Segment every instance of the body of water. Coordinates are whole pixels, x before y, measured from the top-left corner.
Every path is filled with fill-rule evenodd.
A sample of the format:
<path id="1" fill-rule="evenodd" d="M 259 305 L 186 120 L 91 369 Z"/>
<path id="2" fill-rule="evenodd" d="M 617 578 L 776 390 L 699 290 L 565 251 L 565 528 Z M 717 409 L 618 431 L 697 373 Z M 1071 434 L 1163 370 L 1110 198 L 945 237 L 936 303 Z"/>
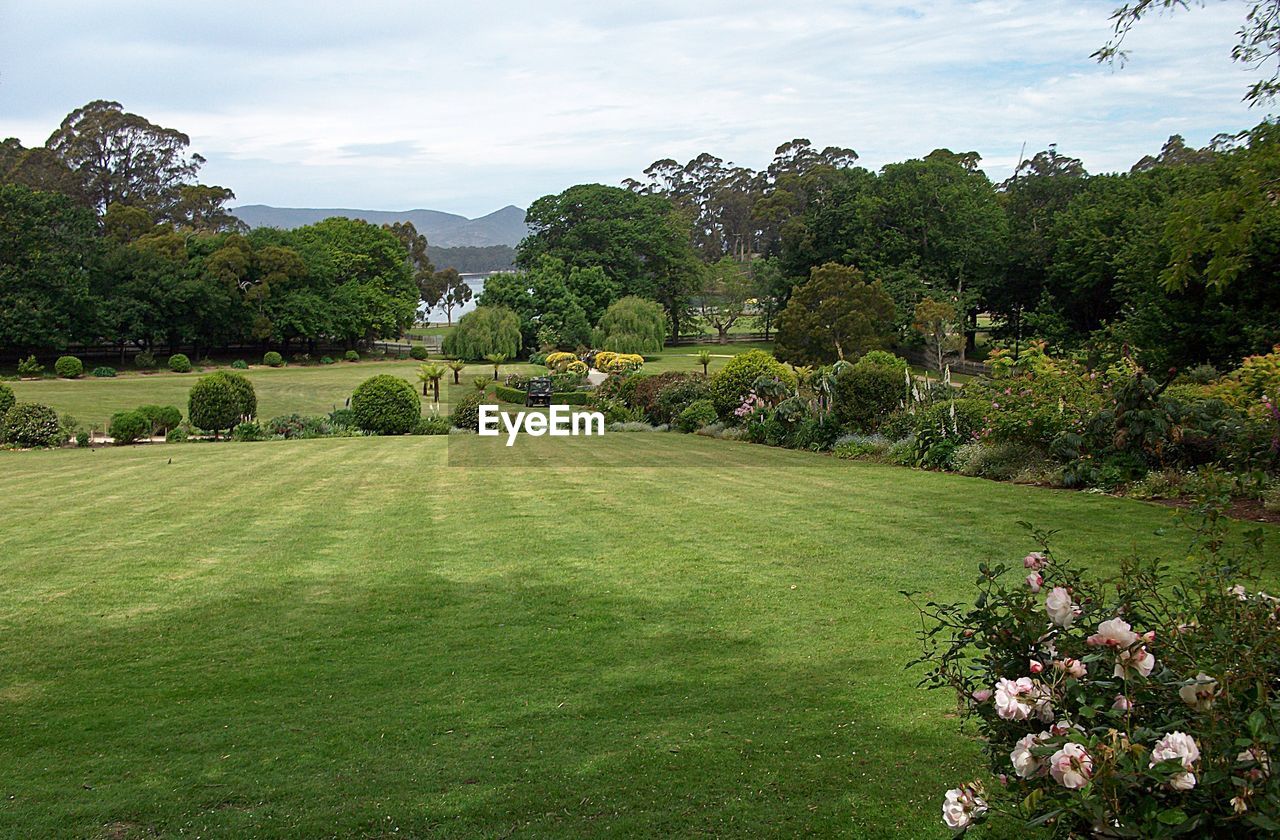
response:
<path id="1" fill-rule="evenodd" d="M 487 278 L 497 271 L 484 273 L 462 274 L 462 279 L 472 288 L 472 299 L 461 307 L 457 307 L 453 310 L 452 319 L 454 323 L 464 314 L 476 309 L 476 301 L 482 292 Z M 425 318 L 433 324 L 443 324 L 447 322 L 444 310 L 438 306 L 428 312 L 426 305 L 421 305 L 419 318 Z"/>

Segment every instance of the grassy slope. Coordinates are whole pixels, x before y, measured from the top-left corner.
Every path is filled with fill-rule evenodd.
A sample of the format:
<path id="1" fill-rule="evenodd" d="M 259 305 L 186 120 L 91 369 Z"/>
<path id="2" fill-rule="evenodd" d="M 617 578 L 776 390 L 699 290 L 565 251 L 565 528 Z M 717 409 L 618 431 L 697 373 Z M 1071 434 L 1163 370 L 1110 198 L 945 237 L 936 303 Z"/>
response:
<path id="1" fill-rule="evenodd" d="M 946 837 L 937 815 L 941 791 L 975 769 L 976 745 L 956 733 L 947 697 L 918 691 L 902 664 L 913 655 L 916 618 L 897 590 L 917 588 L 942 599 L 966 596 L 977 561 L 1020 557 L 1028 549 L 1015 519 L 1063 529 L 1059 549 L 1101 562 L 1135 546 L 1175 551 L 1181 538 L 1155 536 L 1168 511 L 1123 500 L 1026 488 L 691 437 L 644 434 L 539 443 L 570 468 L 549 468 L 476 438 L 351 439 L 1 454 L 0 563 L 0 727 L 0 836 L 391 836 L 801 835 Z"/>

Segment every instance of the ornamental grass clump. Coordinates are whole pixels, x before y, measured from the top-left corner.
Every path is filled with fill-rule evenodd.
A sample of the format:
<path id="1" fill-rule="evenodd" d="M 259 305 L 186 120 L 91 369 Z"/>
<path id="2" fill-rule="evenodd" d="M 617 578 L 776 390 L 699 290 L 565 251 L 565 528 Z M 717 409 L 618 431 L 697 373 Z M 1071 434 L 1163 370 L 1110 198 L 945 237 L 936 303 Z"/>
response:
<path id="1" fill-rule="evenodd" d="M 1280 760 L 1280 600 L 1260 589 L 1261 532 L 1231 541 L 1220 513 L 1223 497 L 1200 501 L 1188 568 L 1153 559 L 1125 559 L 1116 578 L 1103 580 L 1051 552 L 1048 533 L 1032 532 L 1040 547 L 1015 564 L 980 564 L 974 606 L 928 603 L 921 607 L 923 654 L 915 663 L 928 669 L 922 685 L 955 690 L 964 714 L 978 725 L 993 778 L 966 781 L 945 793 L 942 821 L 959 832 L 996 814 L 1031 827 L 1048 826 L 1055 836 L 1122 837 L 1274 837 L 1280 829 L 1280 781 L 1271 760 Z"/>

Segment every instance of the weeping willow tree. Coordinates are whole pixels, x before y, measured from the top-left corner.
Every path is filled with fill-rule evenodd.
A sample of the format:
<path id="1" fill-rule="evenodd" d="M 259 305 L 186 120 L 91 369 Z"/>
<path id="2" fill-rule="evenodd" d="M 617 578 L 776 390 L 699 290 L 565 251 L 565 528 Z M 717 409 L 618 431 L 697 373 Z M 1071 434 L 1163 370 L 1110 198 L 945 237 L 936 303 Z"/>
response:
<path id="1" fill-rule="evenodd" d="M 502 355 L 506 358 L 515 358 L 522 346 L 519 315 L 505 307 L 480 307 L 461 318 L 457 325 L 446 337 L 443 344 L 445 354 L 456 359 L 480 360 L 490 356 Z"/>
<path id="2" fill-rule="evenodd" d="M 635 296 L 627 296 L 613 303 L 602 316 L 593 337 L 593 342 L 598 349 L 630 354 L 654 354 L 661 351 L 666 335 L 666 318 L 662 308 L 658 303 Z"/>

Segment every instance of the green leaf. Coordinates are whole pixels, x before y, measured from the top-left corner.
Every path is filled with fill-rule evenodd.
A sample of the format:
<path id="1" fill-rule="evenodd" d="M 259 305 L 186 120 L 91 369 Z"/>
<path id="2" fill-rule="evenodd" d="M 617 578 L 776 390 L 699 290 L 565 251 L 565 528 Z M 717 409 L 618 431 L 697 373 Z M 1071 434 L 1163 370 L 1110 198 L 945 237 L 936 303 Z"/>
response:
<path id="1" fill-rule="evenodd" d="M 1158 820 L 1164 824 L 1174 826 L 1179 825 L 1187 820 L 1187 816 L 1183 810 L 1177 808 L 1162 811 L 1158 816 Z"/>

